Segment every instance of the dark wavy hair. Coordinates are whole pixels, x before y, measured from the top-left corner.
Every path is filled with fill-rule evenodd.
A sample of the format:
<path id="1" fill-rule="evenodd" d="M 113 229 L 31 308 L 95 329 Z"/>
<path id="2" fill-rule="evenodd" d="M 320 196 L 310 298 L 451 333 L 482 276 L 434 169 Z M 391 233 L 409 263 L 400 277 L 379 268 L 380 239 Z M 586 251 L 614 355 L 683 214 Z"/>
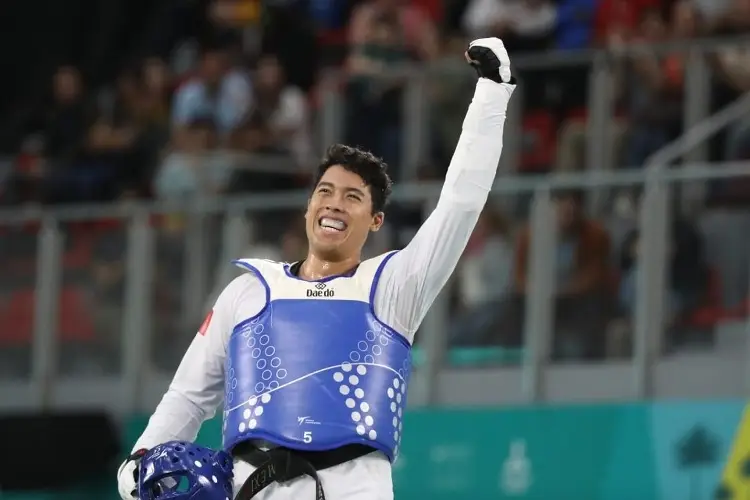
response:
<path id="1" fill-rule="evenodd" d="M 382 159 L 377 157 L 370 152 L 358 148 L 340 144 L 335 144 L 330 147 L 321 161 L 318 165 L 313 187 L 317 186 L 326 171 L 332 166 L 339 165 L 348 171 L 358 175 L 370 189 L 372 201 L 372 214 L 383 212 L 387 204 L 392 191 L 393 182 L 387 172 L 387 165 Z"/>

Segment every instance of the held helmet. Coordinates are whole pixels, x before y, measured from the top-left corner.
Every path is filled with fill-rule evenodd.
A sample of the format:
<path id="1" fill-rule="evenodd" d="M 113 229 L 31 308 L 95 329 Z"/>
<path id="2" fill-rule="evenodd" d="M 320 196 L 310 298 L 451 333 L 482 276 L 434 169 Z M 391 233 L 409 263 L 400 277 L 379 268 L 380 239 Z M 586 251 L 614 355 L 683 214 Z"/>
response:
<path id="1" fill-rule="evenodd" d="M 222 451 L 215 451 L 192 443 L 172 441 L 157 446 L 147 452 L 140 461 L 138 479 L 138 495 L 141 500 L 232 500 L 233 462 L 231 456 Z"/>

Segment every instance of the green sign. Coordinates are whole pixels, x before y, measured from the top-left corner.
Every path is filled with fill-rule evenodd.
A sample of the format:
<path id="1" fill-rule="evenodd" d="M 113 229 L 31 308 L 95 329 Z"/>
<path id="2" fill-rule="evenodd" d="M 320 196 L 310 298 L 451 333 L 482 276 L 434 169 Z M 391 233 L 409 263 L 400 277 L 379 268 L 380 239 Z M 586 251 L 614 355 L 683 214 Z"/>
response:
<path id="1" fill-rule="evenodd" d="M 499 409 L 410 411 L 406 416 L 401 456 L 394 466 L 394 486 L 397 500 L 421 497 L 450 500 L 458 498 L 547 500 L 630 500 L 635 499 L 674 500 L 711 499 L 719 483 L 722 469 L 745 403 L 731 402 L 545 406 Z M 214 448 L 220 445 L 220 424 L 214 420 L 205 425 L 198 440 Z M 143 429 L 146 418 L 131 420 L 129 439 L 131 443 Z"/>
<path id="2" fill-rule="evenodd" d="M 454 500 L 458 498 L 536 500 L 706 500 L 717 498 L 723 467 L 742 414 L 744 401 L 724 402 L 547 406 L 495 409 L 410 411 L 405 418 L 401 456 L 394 466 L 394 484 L 396 500 L 420 498 L 435 500 Z M 147 423 L 147 416 L 138 416 L 129 420 L 123 431 L 124 453 L 129 450 Z M 198 441 L 207 446 L 220 447 L 220 421 L 212 420 L 203 426 Z M 117 500 L 116 488 L 113 481 L 106 494 L 77 492 L 69 498 L 79 500 Z M 27 500 L 64 499 L 60 496 L 6 496 L 0 497 Z M 726 500 L 738 500 L 724 488 L 721 492 Z"/>

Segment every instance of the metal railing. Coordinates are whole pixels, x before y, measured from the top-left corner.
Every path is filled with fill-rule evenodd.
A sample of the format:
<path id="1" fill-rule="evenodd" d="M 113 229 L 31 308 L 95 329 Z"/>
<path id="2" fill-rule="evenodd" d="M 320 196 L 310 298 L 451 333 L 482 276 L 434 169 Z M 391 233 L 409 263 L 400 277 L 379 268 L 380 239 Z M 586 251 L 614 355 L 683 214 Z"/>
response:
<path id="1" fill-rule="evenodd" d="M 97 383 L 94 378 L 62 377 L 56 363 L 61 359 L 57 325 L 59 297 L 61 292 L 63 243 L 61 228 L 66 221 L 98 219 L 115 215 L 127 224 L 126 285 L 123 302 L 120 361 L 123 371 L 109 381 L 109 390 L 101 389 L 101 404 L 109 404 L 120 410 L 130 411 L 151 405 L 152 397 L 145 397 L 144 392 L 164 389 L 170 375 L 155 369 L 147 354 L 153 336 L 159 334 L 153 304 L 153 281 L 156 268 L 154 214 L 181 212 L 198 221 L 212 213 L 222 215 L 221 258 L 243 256 L 249 243 L 248 213 L 267 213 L 271 207 L 293 211 L 302 209 L 306 193 L 295 194 L 215 201 L 188 206 L 149 204 L 134 204 L 97 212 L 82 207 L 32 214 L 0 213 L 0 226 L 17 223 L 22 220 L 41 222 L 37 236 L 36 306 L 34 312 L 32 372 L 29 380 L 10 383 L 0 380 L 0 390 L 18 397 L 3 398 L 6 402 L 44 408 L 61 404 L 60 389 L 69 386 L 80 397 L 88 383 Z M 494 194 L 532 194 L 531 224 L 532 238 L 525 330 L 525 357 L 520 369 L 523 374 L 522 399 L 533 401 L 546 399 L 544 386 L 551 370 L 548 353 L 553 329 L 551 299 L 555 284 L 554 267 L 556 234 L 551 196 L 554 190 L 573 187 L 588 188 L 627 186 L 644 186 L 646 194 L 641 204 L 643 241 L 658 241 L 666 236 L 664 221 L 668 220 L 670 185 L 681 182 L 750 176 L 748 163 L 718 165 L 693 165 L 687 169 L 542 176 L 535 178 L 502 177 L 497 180 Z M 653 370 L 658 361 L 662 334 L 659 301 L 665 289 L 666 254 L 653 244 L 645 244 L 640 269 L 635 324 L 635 355 L 629 369 L 632 375 L 632 394 L 641 397 L 658 396 L 653 389 Z M 440 403 L 439 389 L 447 345 L 448 306 L 445 292 L 435 302 L 418 335 L 423 349 L 429 353 L 425 364 L 416 371 L 414 404 Z M 206 267 L 205 246 L 187 230 L 183 283 L 191 299 L 183 303 L 184 325 L 183 338 L 188 338 L 204 309 L 200 307 L 212 287 L 200 275 L 206 276 Z M 422 203 L 427 211 L 434 206 L 440 187 L 436 184 L 403 186 L 395 195 L 395 202 Z M 232 274 L 222 269 L 216 281 L 221 286 Z"/>
<path id="2" fill-rule="evenodd" d="M 610 131 L 617 98 L 614 91 L 615 69 L 617 63 L 646 52 L 657 56 L 679 53 L 686 55 L 684 74 L 683 125 L 686 130 L 701 122 L 710 112 L 710 91 L 712 70 L 706 57 L 721 48 L 750 43 L 749 36 L 728 37 L 709 38 L 653 44 L 632 44 L 617 50 L 597 49 L 574 51 L 550 51 L 542 53 L 512 55 L 512 64 L 521 78 L 519 87 L 509 109 L 508 122 L 506 129 L 506 150 L 502 161 L 506 171 L 517 171 L 520 163 L 522 123 L 521 95 L 524 89 L 524 74 L 531 80 L 535 70 L 551 70 L 575 67 L 589 68 L 588 117 L 588 136 L 585 166 L 587 170 L 612 168 L 609 152 L 613 147 Z M 402 181 L 414 180 L 420 161 L 428 157 L 430 112 L 429 93 L 424 90 L 445 76 L 465 75 L 466 69 L 457 57 L 455 67 L 426 67 L 404 66 L 390 69 L 387 74 L 400 74 L 407 80 L 407 89 L 403 94 L 402 141 L 410 146 L 403 148 L 401 163 Z M 319 150 L 334 142 L 341 142 L 345 139 L 347 101 L 341 85 L 350 78 L 345 74 L 331 72 L 322 79 L 322 106 L 318 126 Z M 685 161 L 700 162 L 707 160 L 705 148 L 693 147 Z"/>
<path id="3" fill-rule="evenodd" d="M 190 221 L 185 234 L 183 335 L 189 335 L 209 293 L 235 275 L 229 266 L 215 266 L 207 257 L 205 230 L 209 216 L 222 223 L 219 254 L 223 262 L 245 254 L 260 226 L 248 220 L 247 214 L 278 210 L 295 211 L 304 208 L 307 192 L 197 199 L 187 204 L 160 202 L 68 207 L 49 209 L 35 208 L 0 210 L 0 228 L 32 222 L 40 224 L 36 237 L 37 245 L 31 371 L 29 380 L 11 382 L 0 379 L 0 393 L 7 404 L 45 408 L 83 400 L 89 404 L 106 404 L 123 411 L 153 408 L 154 395 L 164 390 L 170 374 L 156 370 L 146 354 L 158 327 L 155 321 L 153 280 L 158 267 L 153 216 L 181 213 Z M 604 131 L 613 114 L 613 95 L 606 89 L 611 79 L 611 52 L 591 51 L 581 54 L 555 54 L 541 57 L 513 59 L 517 67 L 535 67 L 548 56 L 561 65 L 592 63 L 591 81 L 587 173 L 529 177 L 499 176 L 492 196 L 531 195 L 532 249 L 528 272 L 530 277 L 525 324 L 526 353 L 521 368 L 520 401 L 546 400 L 552 370 L 548 355 L 552 331 L 555 235 L 551 195 L 554 190 L 566 188 L 598 189 L 638 186 L 644 188 L 640 220 L 644 243 L 643 265 L 639 267 L 634 344 L 635 357 L 624 369 L 633 377 L 627 393 L 636 398 L 660 394 L 653 386 L 661 348 L 665 258 L 664 245 L 670 213 L 671 186 L 681 183 L 746 177 L 750 172 L 746 163 L 715 165 L 694 162 L 681 169 L 615 172 L 603 167 L 607 149 L 611 147 Z M 125 256 L 127 278 L 122 307 L 120 364 L 123 370 L 114 377 L 87 378 L 59 377 L 60 350 L 57 321 L 62 283 L 64 243 L 63 226 L 69 222 L 108 219 L 121 220 L 127 229 Z M 446 367 L 448 296 L 441 294 L 424 322 L 419 338 L 428 360 L 415 374 L 413 404 L 445 403 Z M 422 205 L 429 214 L 441 190 L 440 182 L 398 184 L 393 197 L 396 203 Z M 336 90 L 325 93 L 322 117 L 321 138 L 326 144 L 340 140 L 343 124 L 340 111 L 345 104 Z M 520 156 L 521 108 L 510 109 L 502 164 L 516 167 Z M 686 91 L 686 128 L 693 129 L 706 115 L 707 92 L 704 85 L 688 84 Z M 422 144 L 423 131 L 425 104 L 411 104 L 405 133 L 409 144 Z M 701 41 L 689 46 L 666 45 L 648 48 L 661 52 L 696 49 L 713 50 L 724 44 L 745 41 L 735 39 L 731 41 Z M 705 76 L 705 59 L 691 56 L 686 81 L 691 82 L 696 74 Z M 421 156 L 417 146 L 409 149 L 408 160 L 413 166 Z M 410 92 L 409 99 L 424 99 L 421 92 Z M 750 390 L 750 381 L 745 381 L 743 391 Z M 689 136 L 691 146 L 698 144 Z"/>

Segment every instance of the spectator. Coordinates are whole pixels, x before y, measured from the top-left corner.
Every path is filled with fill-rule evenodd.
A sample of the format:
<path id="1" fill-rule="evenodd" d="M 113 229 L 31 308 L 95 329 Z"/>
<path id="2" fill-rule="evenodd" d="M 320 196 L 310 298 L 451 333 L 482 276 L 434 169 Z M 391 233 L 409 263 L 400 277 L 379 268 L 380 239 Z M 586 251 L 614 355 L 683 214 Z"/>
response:
<path id="1" fill-rule="evenodd" d="M 556 40 L 555 44 L 557 49 L 568 50 L 584 49 L 588 47 L 591 41 L 595 7 L 596 3 L 595 0 L 558 0 L 556 12 Z"/>
<path id="2" fill-rule="evenodd" d="M 157 126 L 162 127 L 168 126 L 169 118 L 169 110 L 172 87 L 172 76 L 169 69 L 162 59 L 154 57 L 144 61 L 142 69 L 143 77 L 143 90 L 144 116 L 148 122 Z"/>
<path id="3" fill-rule="evenodd" d="M 99 101 L 99 115 L 89 131 L 83 163 L 96 171 L 100 174 L 99 188 L 106 199 L 112 199 L 119 194 L 121 184 L 136 185 L 143 185 L 151 175 L 158 158 L 158 152 L 164 139 L 163 134 L 153 137 L 156 132 L 150 128 L 149 101 L 144 99 L 145 95 L 138 73 L 131 71 L 125 71 L 118 78 L 114 92 L 102 92 Z"/>
<path id="4" fill-rule="evenodd" d="M 658 7 L 659 0 L 602 0 L 596 7 L 594 26 L 596 44 L 600 46 L 607 46 L 614 48 L 634 39 L 637 35 L 638 26 L 644 12 Z"/>
<path id="5" fill-rule="evenodd" d="M 350 25 L 349 40 L 354 55 L 359 51 L 369 52 L 367 46 L 372 42 L 373 36 L 386 46 L 388 41 L 377 36 L 382 33 L 385 24 L 394 29 L 395 38 L 393 47 L 396 51 L 396 56 L 401 57 L 401 52 L 406 52 L 414 59 L 421 61 L 428 61 L 433 59 L 438 55 L 439 47 L 439 40 L 436 28 L 432 21 L 419 9 L 408 3 L 397 0 L 371 0 L 362 4 L 354 11 Z"/>
<path id="6" fill-rule="evenodd" d="M 712 59 L 718 75 L 724 85 L 728 86 L 733 98 L 738 96 L 750 90 L 750 50 L 744 44 L 722 47 Z M 750 158 L 750 117 L 744 117 L 730 125 L 726 140 L 723 159 L 729 161 L 741 160 Z M 717 28 L 718 33 L 729 35 L 747 33 L 750 29 L 750 0 L 733 0 L 727 13 L 721 20 Z"/>
<path id="7" fill-rule="evenodd" d="M 487 302 L 501 300 L 512 288 L 512 260 L 511 228 L 509 223 L 502 214 L 488 207 L 482 213 L 470 238 L 466 249 L 457 269 L 464 309 L 471 310 Z"/>
<path id="8" fill-rule="evenodd" d="M 82 79 L 78 70 L 71 66 L 61 66 L 54 75 L 53 97 L 54 101 L 43 131 L 43 150 L 44 162 L 36 172 L 44 191 L 43 197 L 47 202 L 78 201 L 91 199 L 96 191 L 96 181 L 91 176 L 97 174 L 93 170 L 82 168 L 79 164 L 83 154 L 85 137 L 92 118 L 91 108 L 84 99 Z"/>
<path id="9" fill-rule="evenodd" d="M 532 84 L 532 90 L 526 93 L 524 100 L 538 106 L 549 94 L 558 96 L 552 104 L 562 116 L 576 114 L 588 105 L 589 66 L 575 66 L 556 68 L 552 70 L 540 70 L 528 79 Z M 593 22 L 596 0 L 556 0 L 556 19 L 554 48 L 558 50 L 580 50 L 588 48 L 592 40 Z"/>
<path id="10" fill-rule="evenodd" d="M 298 88 L 286 84 L 284 73 L 277 58 L 272 55 L 266 55 L 259 60 L 254 80 L 255 104 L 252 114 L 254 120 L 261 124 L 266 133 L 261 135 L 262 141 L 255 146 L 259 149 L 292 155 L 298 164 L 306 164 L 312 156 L 306 96 Z"/>
<path id="11" fill-rule="evenodd" d="M 280 256 L 280 261 L 292 263 L 296 262 L 305 258 L 307 250 L 307 240 L 305 234 L 305 228 L 304 223 L 295 221 L 281 237 Z M 299 216 L 297 219 L 302 220 Z"/>
<path id="12" fill-rule="evenodd" d="M 251 26 L 256 27 L 260 24 L 262 7 L 260 0 L 215 0 L 210 4 L 209 15 L 212 21 L 217 25 L 225 29 L 241 31 Z"/>
<path id="13" fill-rule="evenodd" d="M 510 224 L 502 214 L 487 207 L 481 215 L 467 245 L 466 249 L 458 266 L 456 275 L 461 303 L 460 308 L 461 312 L 451 328 L 451 343 L 456 344 L 482 344 L 487 339 L 492 337 L 492 327 L 494 323 L 501 320 L 496 312 L 512 289 L 512 274 L 513 255 Z"/>
<path id="14" fill-rule="evenodd" d="M 252 106 L 252 95 L 250 81 L 242 71 L 231 67 L 228 54 L 224 49 L 208 48 L 203 51 L 198 74 L 177 89 L 174 99 L 172 114 L 172 124 L 175 128 L 174 138 L 178 143 L 190 136 L 189 132 L 185 133 L 186 127 L 198 119 L 209 118 L 216 124 L 219 134 L 223 137 L 242 123 Z"/>
<path id="15" fill-rule="evenodd" d="M 347 90 L 347 116 L 348 141 L 378 152 L 396 170 L 401 156 L 402 105 L 405 79 L 397 71 L 407 63 L 417 61 L 430 61 L 437 57 L 439 48 L 436 30 L 432 22 L 415 7 L 393 0 L 373 0 L 360 6 L 353 14 L 349 35 L 351 55 L 348 62 L 349 80 Z"/>
<path id="16" fill-rule="evenodd" d="M 677 328 L 682 320 L 686 319 L 687 315 L 705 301 L 708 286 L 709 274 L 703 239 L 695 225 L 688 220 L 678 219 L 672 224 L 668 250 L 668 291 L 665 312 L 664 324 L 672 329 L 672 341 L 680 342 L 681 333 Z M 640 237 L 639 232 L 634 230 L 625 238 L 620 259 L 620 270 L 622 278 L 619 291 L 619 303 L 626 321 L 635 314 L 637 275 Z"/>
<path id="17" fill-rule="evenodd" d="M 722 32 L 725 22 L 731 17 L 727 15 L 734 10 L 731 6 L 741 3 L 734 0 L 693 0 L 692 2 L 700 16 L 706 23 L 707 28 L 712 32 Z"/>
<path id="18" fill-rule="evenodd" d="M 53 105 L 44 130 L 44 156 L 53 161 L 67 164 L 77 159 L 90 119 L 89 110 L 84 100 L 81 76 L 78 70 L 71 66 L 63 66 L 58 69 L 54 76 L 53 87 Z"/>
<path id="19" fill-rule="evenodd" d="M 605 340 L 605 326 L 609 318 L 610 300 L 610 239 L 604 228 L 597 222 L 586 217 L 582 209 L 582 193 L 576 192 L 561 192 L 556 198 L 558 221 L 558 236 L 555 271 L 556 277 L 554 335 L 552 353 L 553 359 L 599 359 L 604 356 Z M 525 295 L 528 289 L 527 274 L 531 241 L 529 227 L 521 232 L 517 243 L 514 266 L 514 284 L 517 295 L 510 297 L 505 315 L 511 331 L 506 331 L 506 341 L 512 344 L 520 344 L 525 306 Z"/>
<path id="20" fill-rule="evenodd" d="M 454 147 L 460 134 L 464 115 L 471 100 L 474 77 L 464 71 L 463 61 L 456 58 L 456 54 L 461 54 L 466 48 L 466 40 L 462 37 L 454 35 L 443 39 L 441 56 L 432 63 L 433 67 L 439 77 L 431 79 L 429 86 L 431 107 L 430 112 L 431 140 L 431 154 L 436 164 L 443 167 L 437 174 L 444 173 L 451 159 Z"/>
<path id="21" fill-rule="evenodd" d="M 261 52 L 275 54 L 284 70 L 289 83 L 307 92 L 315 87 L 318 74 L 318 67 L 320 63 L 320 51 L 313 21 L 311 17 L 311 2 L 304 0 L 266 0 L 261 3 L 263 8 L 262 21 L 262 41 Z M 351 5 L 345 5 L 343 9 L 350 9 Z M 357 2 L 339 2 L 346 4 Z"/>
<path id="22" fill-rule="evenodd" d="M 231 165 L 225 154 L 216 149 L 218 144 L 215 124 L 209 118 L 197 119 L 183 129 L 184 141 L 175 144 L 173 150 L 165 159 L 158 172 L 154 181 L 154 191 L 159 198 L 168 199 L 181 199 L 203 195 L 213 195 L 223 192 L 226 188 L 232 172 Z"/>
<path id="23" fill-rule="evenodd" d="M 543 50 L 549 47 L 555 24 L 556 14 L 554 5 L 547 0 L 472 0 L 464 16 L 464 29 L 472 39 L 490 36 L 496 36 L 501 38 L 510 51 L 524 51 Z"/>
<path id="24" fill-rule="evenodd" d="M 630 123 L 626 145 L 624 165 L 629 168 L 642 166 L 646 159 L 680 132 L 682 123 L 683 77 L 682 61 L 677 57 L 668 57 L 658 56 L 645 48 L 639 53 L 634 55 L 630 63 L 630 70 L 625 74 L 630 78 L 631 82 L 624 87 L 628 89 L 629 115 Z M 639 35 L 635 41 L 646 43 L 657 43 L 666 41 L 671 37 L 660 12 L 654 8 L 645 12 L 639 27 Z M 682 19 L 674 33 L 674 38 L 683 37 Z"/>

